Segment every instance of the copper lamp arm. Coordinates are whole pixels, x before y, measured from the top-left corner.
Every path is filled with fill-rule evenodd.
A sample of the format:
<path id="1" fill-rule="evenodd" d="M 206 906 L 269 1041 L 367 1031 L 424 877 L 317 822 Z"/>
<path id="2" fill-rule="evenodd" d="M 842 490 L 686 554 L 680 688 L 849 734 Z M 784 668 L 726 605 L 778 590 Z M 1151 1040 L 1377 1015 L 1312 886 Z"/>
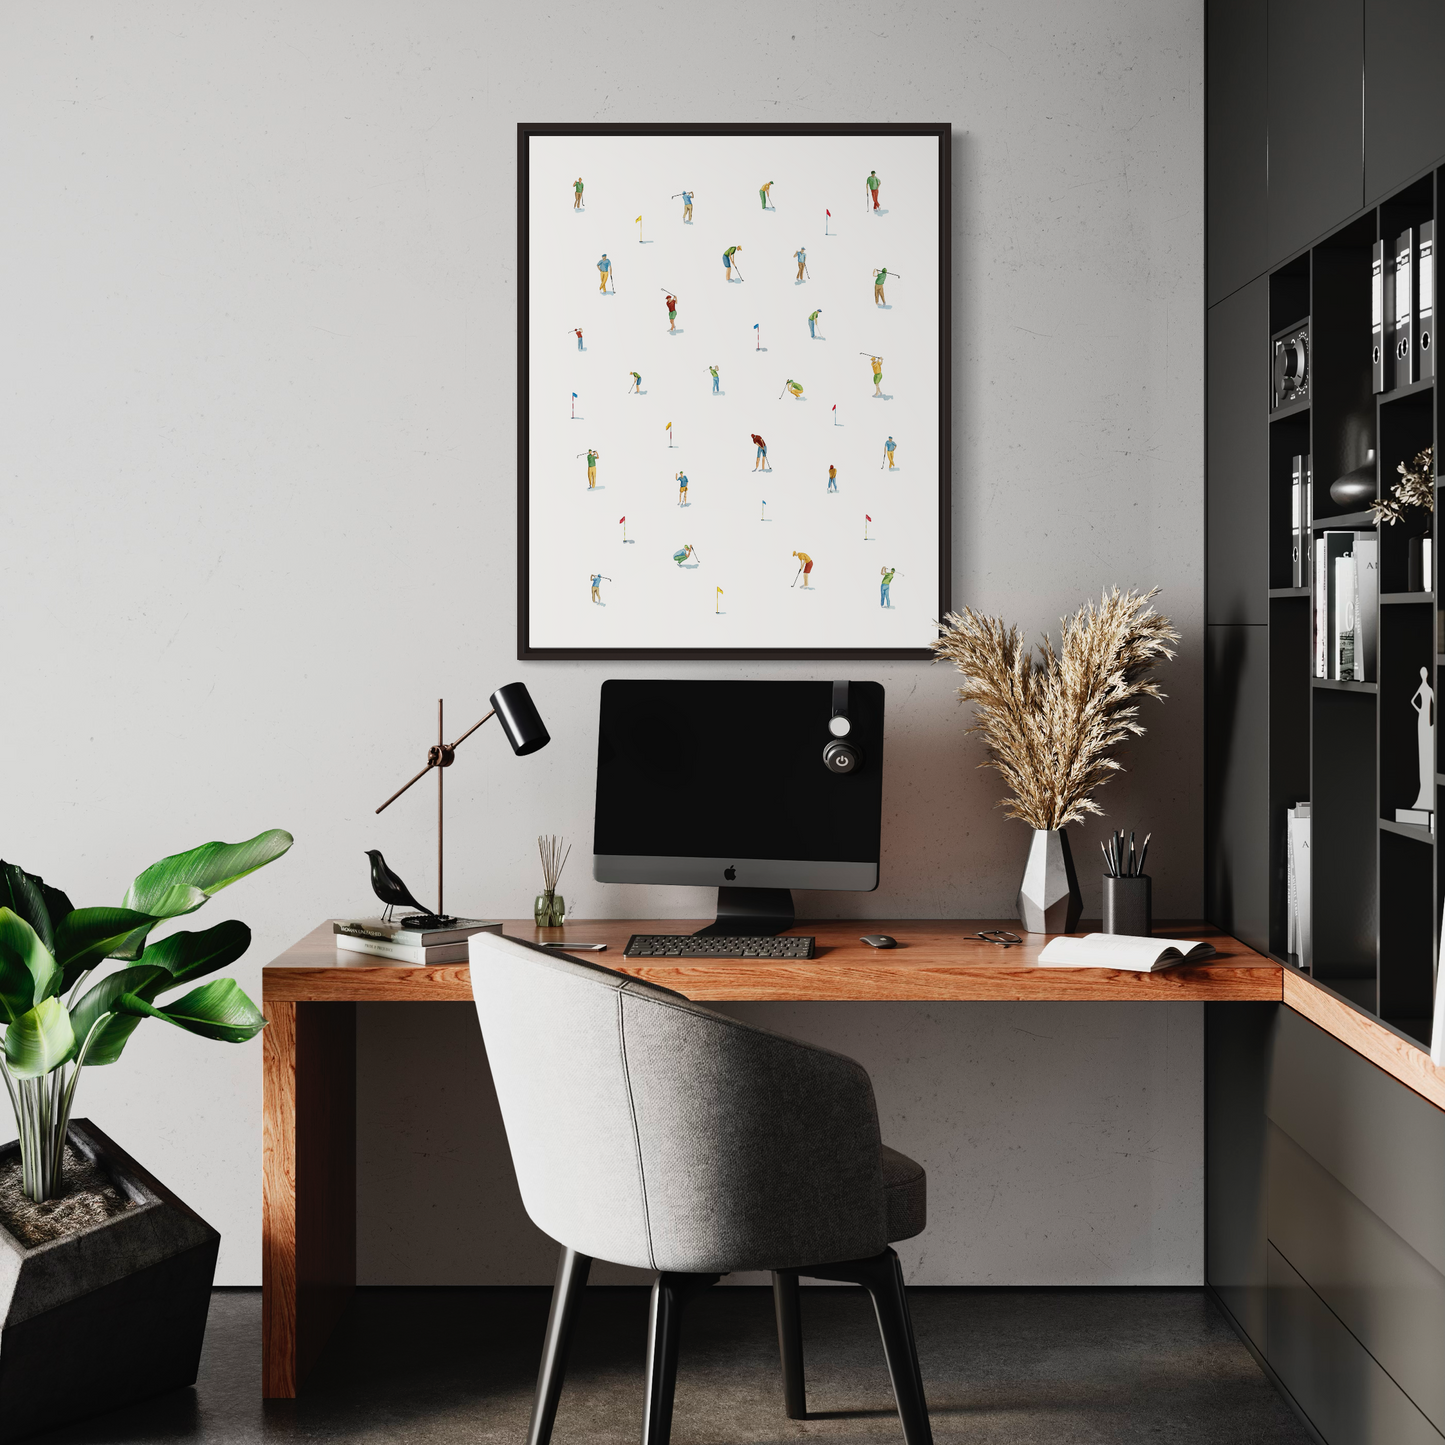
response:
<path id="1" fill-rule="evenodd" d="M 495 715 L 495 709 L 490 709 L 486 715 L 464 733 L 450 746 L 453 751 L 468 737 Z"/>
<path id="2" fill-rule="evenodd" d="M 399 789 L 374 811 L 378 814 L 391 804 L 431 770 L 436 764 L 429 761 L 426 767 L 417 774 Z"/>

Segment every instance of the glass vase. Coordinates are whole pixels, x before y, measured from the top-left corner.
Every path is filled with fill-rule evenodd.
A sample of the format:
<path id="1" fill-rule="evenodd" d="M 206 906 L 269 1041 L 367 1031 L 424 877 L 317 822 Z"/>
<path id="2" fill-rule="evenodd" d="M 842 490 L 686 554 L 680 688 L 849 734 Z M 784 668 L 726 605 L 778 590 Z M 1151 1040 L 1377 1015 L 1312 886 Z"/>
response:
<path id="1" fill-rule="evenodd" d="M 534 905 L 534 917 L 535 925 L 540 928 L 561 927 L 565 920 L 566 905 L 563 896 L 553 890 L 547 890 L 535 896 Z"/>

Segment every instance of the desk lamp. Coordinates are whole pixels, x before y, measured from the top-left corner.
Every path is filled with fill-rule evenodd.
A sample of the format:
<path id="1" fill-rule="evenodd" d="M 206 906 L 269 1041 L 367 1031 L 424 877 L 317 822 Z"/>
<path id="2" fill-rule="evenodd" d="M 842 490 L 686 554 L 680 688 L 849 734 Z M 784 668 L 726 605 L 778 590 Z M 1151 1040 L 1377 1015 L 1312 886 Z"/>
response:
<path id="1" fill-rule="evenodd" d="M 414 926 L 419 922 L 430 928 L 449 925 L 457 921 L 444 912 L 443 887 L 443 814 L 445 769 L 453 764 L 456 748 L 493 716 L 497 716 L 515 755 L 530 755 L 548 744 L 550 736 L 524 684 L 518 682 L 506 686 L 491 694 L 489 712 L 452 743 L 446 743 L 443 727 L 443 700 L 438 700 L 438 742 L 429 749 L 427 765 L 375 810 L 378 815 L 430 771 L 436 768 L 438 776 L 437 819 L 438 873 L 438 902 L 436 914 L 419 920 L 407 919 Z"/>

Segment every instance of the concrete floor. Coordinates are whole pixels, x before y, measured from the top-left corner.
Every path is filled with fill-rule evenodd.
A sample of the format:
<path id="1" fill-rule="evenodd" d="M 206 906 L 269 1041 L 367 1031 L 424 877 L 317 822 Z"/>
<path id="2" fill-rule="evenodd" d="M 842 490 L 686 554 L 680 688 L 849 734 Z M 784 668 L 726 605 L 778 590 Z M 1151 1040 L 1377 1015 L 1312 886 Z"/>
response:
<path id="1" fill-rule="evenodd" d="M 1211 1303 L 1198 1291 L 1005 1291 L 936 1289 L 911 1292 L 913 1315 L 936 1439 L 980 1445 L 1167 1442 L 1172 1445 L 1306 1445 L 1309 1439 Z M 243 1445 L 266 1441 L 308 1441 L 328 1445 L 477 1445 L 524 1440 L 550 1291 L 535 1289 L 375 1289 L 361 1292 L 299 1402 L 262 1402 L 259 1395 L 260 1297 L 255 1291 L 216 1293 L 197 1387 L 36 1438 L 45 1445 L 152 1445 L 180 1441 Z M 871 1310 L 861 1290 L 806 1288 L 803 1303 L 810 1420 L 795 1423 L 784 1417 L 769 1290 L 739 1287 L 714 1290 L 693 1305 L 685 1322 L 673 1438 L 681 1445 L 814 1441 L 835 1445 L 902 1441 Z M 585 1303 L 554 1438 L 558 1445 L 610 1445 L 640 1438 L 646 1291 L 592 1288 Z"/>

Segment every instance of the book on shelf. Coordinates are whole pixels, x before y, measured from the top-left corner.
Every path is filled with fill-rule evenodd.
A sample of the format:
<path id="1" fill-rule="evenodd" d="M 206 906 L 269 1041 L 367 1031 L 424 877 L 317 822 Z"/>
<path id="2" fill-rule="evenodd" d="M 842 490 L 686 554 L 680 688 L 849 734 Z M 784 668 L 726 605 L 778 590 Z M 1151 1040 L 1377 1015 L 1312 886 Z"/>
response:
<path id="1" fill-rule="evenodd" d="M 1339 681 L 1374 682 L 1379 594 L 1378 541 L 1374 532 L 1336 531 L 1322 532 L 1315 541 L 1314 630 L 1316 677 Z"/>
<path id="2" fill-rule="evenodd" d="M 1310 856 L 1311 802 L 1303 801 L 1286 810 L 1287 934 L 1287 953 L 1294 955 L 1300 968 L 1307 972 L 1312 968 L 1312 901 Z"/>
<path id="3" fill-rule="evenodd" d="M 1388 356 L 1385 241 L 1379 239 L 1373 244 L 1371 280 L 1371 338 L 1372 390 L 1379 394 L 1387 389 L 1387 378 L 1391 373 Z"/>
<path id="4" fill-rule="evenodd" d="M 430 946 L 463 941 L 475 933 L 485 931 L 501 933 L 503 925 L 498 921 L 456 917 L 441 927 L 430 929 L 410 927 L 399 921 L 384 920 L 380 916 L 355 919 L 332 919 L 334 933 L 353 938 L 363 938 L 411 946 Z"/>
<path id="5" fill-rule="evenodd" d="M 348 951 L 410 964 L 432 965 L 467 961 L 469 947 L 467 939 L 431 945 L 406 944 L 379 938 L 342 934 L 335 934 L 336 948 Z"/>
<path id="6" fill-rule="evenodd" d="M 1295 455 L 1292 459 L 1291 490 L 1292 547 L 1292 588 L 1303 588 L 1309 585 L 1308 565 L 1310 542 L 1310 528 L 1312 499 L 1311 494 L 1310 455 Z"/>
<path id="7" fill-rule="evenodd" d="M 1211 944 L 1200 941 L 1172 940 L 1143 936 L 1092 933 L 1081 937 L 1054 937 L 1039 954 L 1037 962 L 1039 966 L 1075 968 L 1092 967 L 1141 972 L 1152 972 L 1182 962 L 1193 962 L 1214 956 L 1215 950 Z"/>
<path id="8" fill-rule="evenodd" d="M 1414 339 L 1414 268 L 1413 264 L 1414 234 L 1412 228 L 1407 228 L 1398 235 L 1395 244 L 1395 282 L 1394 387 L 1407 386 L 1416 379 Z"/>
<path id="9" fill-rule="evenodd" d="M 1433 221 L 1426 221 L 1418 227 L 1416 274 L 1417 319 L 1415 348 L 1418 375 L 1421 380 L 1434 377 L 1433 299 L 1435 274 L 1435 262 L 1433 252 Z"/>

